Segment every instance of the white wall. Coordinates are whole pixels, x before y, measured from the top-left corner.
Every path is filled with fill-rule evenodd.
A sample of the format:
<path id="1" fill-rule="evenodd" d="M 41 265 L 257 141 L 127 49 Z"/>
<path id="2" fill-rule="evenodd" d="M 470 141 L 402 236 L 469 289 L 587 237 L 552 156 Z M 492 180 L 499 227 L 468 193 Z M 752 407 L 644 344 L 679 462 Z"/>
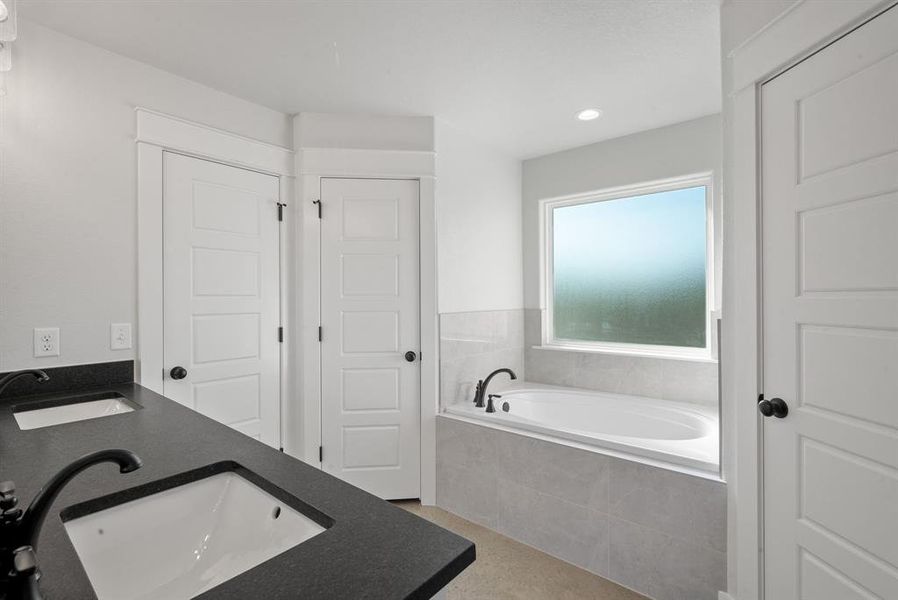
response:
<path id="1" fill-rule="evenodd" d="M 720 114 L 705 117 L 528 160 L 523 163 L 524 299 L 526 308 L 540 308 L 539 271 L 539 200 L 544 199 L 714 170 L 715 203 L 719 205 L 722 156 L 722 135 Z M 719 274 L 719 263 L 715 267 Z"/>
<path id="2" fill-rule="evenodd" d="M 723 57 L 727 56 L 741 45 L 749 40 L 787 10 L 799 3 L 798 0 L 727 0 L 722 3 L 721 10 L 721 50 Z"/>
<path id="3" fill-rule="evenodd" d="M 136 191 L 135 106 L 147 107 L 282 146 L 291 146 L 292 130 L 286 115 L 239 99 L 79 41 L 26 21 L 20 21 L 20 35 L 13 48 L 13 70 L 7 74 L 8 95 L 0 100 L 0 370 L 125 359 L 134 357 L 134 351 L 109 351 L 109 322 L 136 322 Z M 32 359 L 32 327 L 59 326 L 61 341 L 61 357 Z"/>
<path id="4" fill-rule="evenodd" d="M 439 312 L 446 313 L 516 309 L 523 308 L 522 281 L 522 256 L 521 163 L 465 134 L 438 119 L 436 123 L 436 187 L 438 238 Z"/>

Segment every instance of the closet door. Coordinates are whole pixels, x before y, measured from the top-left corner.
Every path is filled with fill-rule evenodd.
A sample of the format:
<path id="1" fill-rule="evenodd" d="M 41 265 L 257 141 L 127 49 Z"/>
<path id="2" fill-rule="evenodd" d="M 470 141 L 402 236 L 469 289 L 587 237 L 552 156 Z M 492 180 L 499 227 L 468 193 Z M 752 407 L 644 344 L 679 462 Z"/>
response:
<path id="1" fill-rule="evenodd" d="M 898 108 L 898 9 L 893 8 L 762 86 L 763 338 L 764 439 L 765 588 L 767 600 L 863 600 L 898 598 Z"/>

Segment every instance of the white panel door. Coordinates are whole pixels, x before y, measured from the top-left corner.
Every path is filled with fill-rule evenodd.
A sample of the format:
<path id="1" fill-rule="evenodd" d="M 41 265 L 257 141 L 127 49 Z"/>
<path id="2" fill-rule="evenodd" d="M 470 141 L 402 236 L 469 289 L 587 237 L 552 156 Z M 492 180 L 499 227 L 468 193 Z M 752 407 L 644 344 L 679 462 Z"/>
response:
<path id="1" fill-rule="evenodd" d="M 419 193 L 417 180 L 321 179 L 321 283 L 322 469 L 385 499 L 418 498 L 420 493 L 420 449 L 419 216 Z"/>
<path id="2" fill-rule="evenodd" d="M 898 600 L 898 9 L 889 10 L 762 87 L 763 299 L 763 387 L 768 400 L 777 396 L 787 403 L 786 417 L 763 419 L 765 592 L 767 600 Z"/>
<path id="3" fill-rule="evenodd" d="M 279 366 L 279 235 L 277 209 L 280 185 L 276 177 L 172 153 L 165 153 L 163 212 L 164 250 L 164 395 L 276 448 L 280 437 Z M 171 369 L 182 367 L 187 374 L 182 378 Z"/>

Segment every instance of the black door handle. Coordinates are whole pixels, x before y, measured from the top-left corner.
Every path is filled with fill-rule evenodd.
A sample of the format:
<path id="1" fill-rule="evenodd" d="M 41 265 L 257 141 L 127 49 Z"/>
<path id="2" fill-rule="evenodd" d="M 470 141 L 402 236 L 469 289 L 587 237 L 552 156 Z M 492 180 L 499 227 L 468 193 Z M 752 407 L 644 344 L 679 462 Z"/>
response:
<path id="1" fill-rule="evenodd" d="M 417 359 L 417 354 L 413 351 L 407 351 L 404 356 L 406 361 L 409 362 L 413 362 Z"/>
<path id="2" fill-rule="evenodd" d="M 170 370 L 170 375 L 172 379 L 177 380 L 184 379 L 187 375 L 187 371 L 184 367 L 180 366 L 176 366 Z"/>
<path id="3" fill-rule="evenodd" d="M 785 401 L 780 398 L 773 398 L 769 400 L 765 399 L 762 396 L 758 403 L 759 412 L 765 417 L 785 418 L 788 414 L 788 406 Z"/>

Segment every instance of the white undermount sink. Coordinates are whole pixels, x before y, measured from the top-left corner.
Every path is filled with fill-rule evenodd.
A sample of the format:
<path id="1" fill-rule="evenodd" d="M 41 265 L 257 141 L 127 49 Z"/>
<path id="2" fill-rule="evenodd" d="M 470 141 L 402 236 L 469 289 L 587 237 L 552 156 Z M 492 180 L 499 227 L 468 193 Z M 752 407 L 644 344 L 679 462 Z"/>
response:
<path id="1" fill-rule="evenodd" d="M 21 430 L 28 430 L 126 413 L 134 411 L 134 407 L 126 401 L 124 397 L 115 393 L 101 393 L 98 394 L 67 398 L 45 403 L 41 403 L 14 409 L 14 416 L 18 425 Z"/>
<path id="2" fill-rule="evenodd" d="M 99 600 L 175 600 L 192 598 L 226 581 L 323 532 L 325 528 L 233 471 L 225 471 L 160 492 L 66 521 L 64 525 Z"/>

